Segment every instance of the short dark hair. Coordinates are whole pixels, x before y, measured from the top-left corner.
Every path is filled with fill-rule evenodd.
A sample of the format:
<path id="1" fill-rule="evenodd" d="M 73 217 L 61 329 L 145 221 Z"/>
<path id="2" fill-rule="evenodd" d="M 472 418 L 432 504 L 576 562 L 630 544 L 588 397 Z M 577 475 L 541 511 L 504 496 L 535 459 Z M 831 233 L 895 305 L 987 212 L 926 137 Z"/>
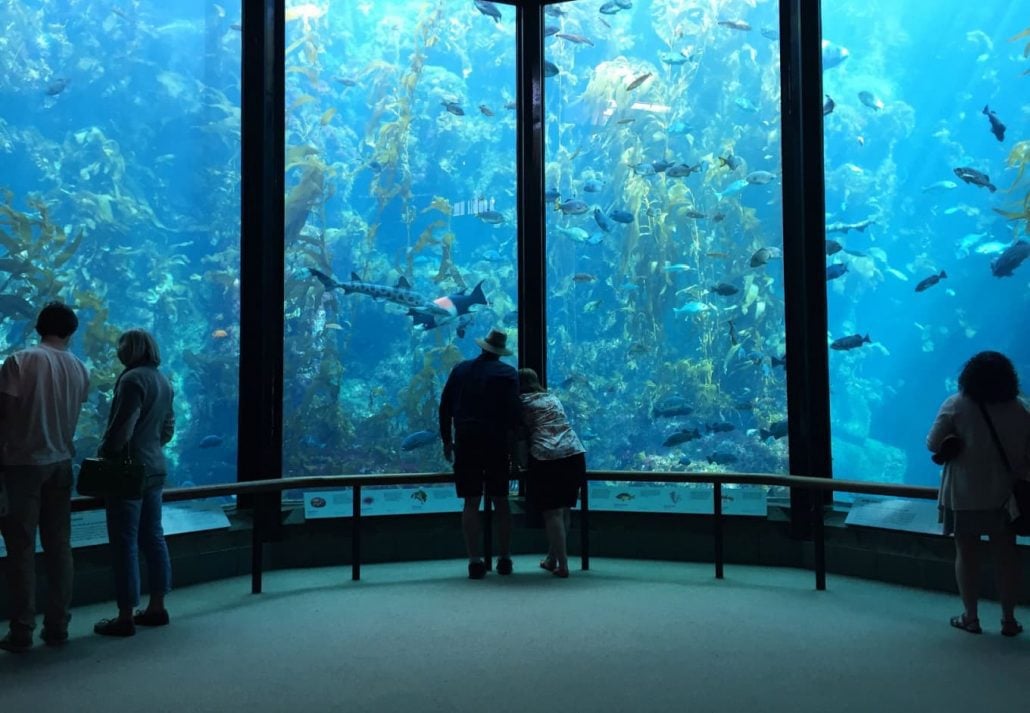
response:
<path id="1" fill-rule="evenodd" d="M 1010 401 L 1016 399 L 1019 393 L 1018 377 L 1011 361 L 1004 355 L 995 351 L 984 351 L 975 355 L 966 362 L 958 379 L 959 388 L 962 394 L 980 403 L 996 403 Z"/>
<path id="2" fill-rule="evenodd" d="M 38 316 L 35 328 L 40 337 L 55 336 L 63 339 L 68 337 L 78 329 L 78 320 L 73 310 L 63 303 L 54 301 L 45 305 Z"/>

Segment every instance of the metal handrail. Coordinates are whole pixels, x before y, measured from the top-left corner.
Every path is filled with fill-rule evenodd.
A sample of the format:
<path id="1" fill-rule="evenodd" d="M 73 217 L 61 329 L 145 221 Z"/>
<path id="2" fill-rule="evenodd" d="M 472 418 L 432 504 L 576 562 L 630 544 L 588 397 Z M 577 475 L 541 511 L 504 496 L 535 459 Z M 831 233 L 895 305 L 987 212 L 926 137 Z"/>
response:
<path id="1" fill-rule="evenodd" d="M 814 491 L 835 491 L 934 500 L 938 495 L 937 489 L 928 487 L 829 479 L 825 478 L 755 473 L 700 473 L 621 471 L 589 471 L 581 490 L 581 563 L 584 570 L 589 569 L 589 503 L 587 483 L 591 481 L 692 483 L 713 485 L 713 534 L 716 577 L 723 578 L 723 535 L 722 486 L 727 485 L 759 485 L 791 487 Z M 313 476 L 271 479 L 171 489 L 163 491 L 163 502 L 175 502 L 245 494 L 259 494 L 287 490 L 353 488 L 352 531 L 352 580 L 360 580 L 360 552 L 362 505 L 361 488 L 371 486 L 454 483 L 451 473 L 405 473 Z M 825 554 L 824 509 L 821 499 L 813 498 L 814 565 L 817 590 L 825 590 Z M 256 521 L 252 530 L 252 593 L 260 593 L 262 588 L 264 538 L 262 529 Z M 71 503 L 73 512 L 104 508 L 103 498 L 75 497 Z M 490 498 L 485 498 L 487 521 L 484 530 L 484 552 L 490 559 Z"/>

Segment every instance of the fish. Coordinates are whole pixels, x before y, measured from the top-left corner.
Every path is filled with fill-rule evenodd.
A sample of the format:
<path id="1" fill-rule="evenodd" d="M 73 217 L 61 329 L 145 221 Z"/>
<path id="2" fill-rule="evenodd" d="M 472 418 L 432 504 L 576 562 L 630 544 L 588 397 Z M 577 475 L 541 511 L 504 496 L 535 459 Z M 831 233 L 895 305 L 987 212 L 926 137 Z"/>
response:
<path id="1" fill-rule="evenodd" d="M 742 20 L 737 19 L 735 20 L 722 20 L 717 23 L 718 25 L 741 31 L 749 31 L 753 28 L 750 24 Z"/>
<path id="2" fill-rule="evenodd" d="M 31 263 L 27 261 L 14 258 L 0 258 L 0 272 L 10 273 L 12 275 L 19 275 L 33 269 Z"/>
<path id="3" fill-rule="evenodd" d="M 501 212 L 494 210 L 488 210 L 476 214 L 476 217 L 485 223 L 492 225 L 497 225 L 505 222 L 506 218 Z"/>
<path id="4" fill-rule="evenodd" d="M 883 109 L 885 105 L 883 101 L 872 93 L 864 90 L 857 95 L 862 104 L 875 110 L 875 111 L 879 111 Z"/>
<path id="5" fill-rule="evenodd" d="M 779 357 L 774 355 L 770 357 L 770 363 L 772 367 L 786 367 L 786 355 Z"/>
<path id="6" fill-rule="evenodd" d="M 614 0 L 615 4 L 622 9 L 631 9 L 633 6 L 632 0 Z"/>
<path id="7" fill-rule="evenodd" d="M 751 267 L 759 267 L 766 264 L 771 259 L 778 259 L 782 258 L 782 250 L 777 247 L 761 247 L 752 256 L 749 263 Z"/>
<path id="8" fill-rule="evenodd" d="M 707 455 L 707 461 L 712 464 L 725 465 L 729 465 L 738 462 L 739 458 L 735 454 L 724 452 L 715 452 Z"/>
<path id="9" fill-rule="evenodd" d="M 665 447 L 671 447 L 702 438 L 699 429 L 682 429 L 671 434 L 661 443 Z"/>
<path id="10" fill-rule="evenodd" d="M 698 301 L 690 301 L 679 307 L 674 308 L 673 312 L 677 314 L 699 314 L 712 309 L 711 305 Z"/>
<path id="11" fill-rule="evenodd" d="M 344 86 L 349 87 L 354 87 L 358 85 L 358 81 L 352 78 L 346 77 L 338 77 L 334 80 L 336 81 Z"/>
<path id="12" fill-rule="evenodd" d="M 759 107 L 747 97 L 741 96 L 734 99 L 734 104 L 742 110 L 754 113 L 759 111 Z"/>
<path id="13" fill-rule="evenodd" d="M 666 261 L 663 266 L 663 271 L 668 272 L 686 272 L 694 269 L 688 265 L 681 263 L 671 263 L 668 261 Z"/>
<path id="14" fill-rule="evenodd" d="M 504 108 L 508 110 L 517 110 L 518 105 L 517 102 L 513 100 L 505 103 Z"/>
<path id="15" fill-rule="evenodd" d="M 744 178 L 740 178 L 730 184 L 721 192 L 715 192 L 716 198 L 720 201 L 727 196 L 729 196 L 741 191 L 749 185 L 749 182 Z"/>
<path id="16" fill-rule="evenodd" d="M 821 45 L 822 70 L 825 71 L 841 64 L 850 56 L 850 52 L 845 48 L 836 44 L 829 40 L 823 39 Z"/>
<path id="17" fill-rule="evenodd" d="M 227 338 L 230 334 L 224 329 L 216 329 L 212 331 L 211 336 L 214 339 L 218 340 Z"/>
<path id="18" fill-rule="evenodd" d="M 635 174 L 642 176 L 650 176 L 656 173 L 653 163 L 647 162 L 643 162 L 632 165 L 632 169 Z"/>
<path id="19" fill-rule="evenodd" d="M 580 283 L 591 282 L 596 281 L 596 276 L 589 273 L 584 273 L 580 272 L 573 275 L 573 282 Z"/>
<path id="20" fill-rule="evenodd" d="M 453 101 L 441 101 L 441 105 L 444 106 L 447 111 L 457 116 L 464 116 L 465 112 L 460 105 Z"/>
<path id="21" fill-rule="evenodd" d="M 612 228 L 611 223 L 600 208 L 596 208 L 593 215 L 598 226 L 605 232 L 610 232 Z"/>
<path id="22" fill-rule="evenodd" d="M 392 287 L 363 281 L 356 273 L 352 272 L 350 282 L 338 282 L 329 276 L 313 268 L 308 268 L 310 274 L 318 279 L 327 291 L 339 288 L 346 294 L 354 293 L 367 295 L 375 299 L 381 299 L 413 309 L 422 310 L 429 314 L 437 313 L 446 316 L 448 312 L 442 309 L 437 309 L 434 304 L 412 290 L 410 285 L 402 275 L 396 285 Z"/>
<path id="23" fill-rule="evenodd" d="M 769 183 L 776 178 L 776 174 L 768 171 L 759 170 L 749 173 L 745 178 L 749 184 L 760 185 L 768 184 Z"/>
<path id="24" fill-rule="evenodd" d="M 788 435 L 788 420 L 782 419 L 771 423 L 767 429 L 759 428 L 759 434 L 761 439 L 764 440 L 771 437 L 775 439 L 780 439 Z"/>
<path id="25" fill-rule="evenodd" d="M 735 286 L 731 284 L 723 282 L 717 284 L 710 287 L 710 292 L 723 296 L 731 296 L 738 293 L 739 289 Z"/>
<path id="26" fill-rule="evenodd" d="M 734 424 L 727 422 L 718 422 L 706 424 L 706 430 L 714 433 L 735 431 L 736 427 Z"/>
<path id="27" fill-rule="evenodd" d="M 834 101 L 829 95 L 825 95 L 827 100 L 823 103 L 823 115 L 826 116 L 830 114 L 834 111 L 835 105 Z"/>
<path id="28" fill-rule="evenodd" d="M 428 498 L 428 494 L 424 490 L 420 489 L 411 494 L 410 498 L 419 502 L 423 503 L 427 502 Z"/>
<path id="29" fill-rule="evenodd" d="M 45 94 L 48 96 L 56 96 L 62 93 L 66 89 L 70 82 L 69 79 L 61 77 L 53 80 L 48 84 L 45 90 Z"/>
<path id="30" fill-rule="evenodd" d="M 637 88 L 643 84 L 646 80 L 652 76 L 652 73 L 648 72 L 637 77 L 633 80 L 626 87 L 626 91 L 631 91 Z"/>
<path id="31" fill-rule="evenodd" d="M 959 186 L 956 182 L 949 180 L 939 180 L 922 188 L 923 193 L 940 191 L 953 190 Z"/>
<path id="32" fill-rule="evenodd" d="M 975 247 L 975 252 L 980 255 L 1000 255 L 1011 246 L 1009 243 L 998 241 L 991 241 L 979 245 Z"/>
<path id="33" fill-rule="evenodd" d="M 661 160 L 652 161 L 650 165 L 652 169 L 655 173 L 663 173 L 667 171 L 670 167 L 674 166 L 674 163 L 663 159 Z"/>
<path id="34" fill-rule="evenodd" d="M 609 212 L 608 217 L 617 222 L 624 224 L 628 224 L 634 222 L 634 215 L 628 211 L 622 210 L 616 210 Z"/>
<path id="35" fill-rule="evenodd" d="M 20 317 L 28 319 L 36 317 L 36 310 L 31 303 L 16 295 L 6 294 L 0 295 L 0 315 Z"/>
<path id="36" fill-rule="evenodd" d="M 615 498 L 620 501 L 625 502 L 630 501 L 636 497 L 630 493 L 626 492 L 621 492 L 616 495 Z"/>
<path id="37" fill-rule="evenodd" d="M 332 107 L 324 112 L 320 119 L 320 125 L 325 126 L 329 123 L 337 111 L 335 107 Z"/>
<path id="38" fill-rule="evenodd" d="M 552 36 L 560 32 L 560 27 L 553 25 L 545 25 L 543 33 L 544 37 Z"/>
<path id="39" fill-rule="evenodd" d="M 552 202 L 560 200 L 561 196 L 560 192 L 555 189 L 547 189 L 544 193 L 544 199 L 548 202 Z"/>
<path id="40" fill-rule="evenodd" d="M 669 177 L 674 178 L 687 177 L 695 172 L 701 172 L 702 165 L 700 162 L 694 166 L 690 166 L 687 164 L 681 164 L 670 166 L 665 170 L 665 174 Z"/>
<path id="41" fill-rule="evenodd" d="M 560 69 L 553 63 L 547 60 L 544 60 L 542 69 L 544 78 L 557 76 L 560 72 Z"/>
<path id="42" fill-rule="evenodd" d="M 449 323 L 470 312 L 471 308 L 476 305 L 489 305 L 482 287 L 484 280 L 480 280 L 468 295 L 463 289 L 459 292 L 441 297 L 421 307 L 411 307 L 408 313 L 413 319 L 413 325 L 423 330 L 429 330 Z"/>
<path id="43" fill-rule="evenodd" d="M 485 104 L 481 104 L 479 107 L 480 112 L 487 117 L 491 117 L 495 115 L 493 111 Z"/>
<path id="44" fill-rule="evenodd" d="M 654 403 L 652 410 L 653 417 L 658 418 L 664 418 L 690 415 L 693 411 L 684 397 L 677 395 L 668 395 Z"/>
<path id="45" fill-rule="evenodd" d="M 410 451 L 430 445 L 440 440 L 440 433 L 427 430 L 421 430 L 413 433 L 404 438 L 401 444 L 401 451 Z"/>
<path id="46" fill-rule="evenodd" d="M 219 435 L 207 435 L 202 439 L 198 445 L 198 448 L 205 449 L 213 448 L 222 445 L 224 442 L 224 438 Z"/>
<path id="47" fill-rule="evenodd" d="M 588 313 L 596 311 L 600 306 L 602 302 L 600 299 L 597 299 L 584 303 L 583 308 L 583 313 Z"/>
<path id="48" fill-rule="evenodd" d="M 693 209 L 689 209 L 682 214 L 686 217 L 695 220 L 701 220 L 707 218 L 706 214 Z"/>
<path id="49" fill-rule="evenodd" d="M 681 52 L 664 51 L 659 53 L 659 60 L 664 63 L 669 65 L 676 66 L 684 64 L 691 60 Z"/>
<path id="50" fill-rule="evenodd" d="M 475 6 L 481 13 L 494 19 L 495 23 L 499 23 L 502 18 L 500 11 L 493 2 L 486 0 L 474 0 Z"/>
<path id="51" fill-rule="evenodd" d="M 989 105 L 985 105 L 982 113 L 988 117 L 992 134 L 996 137 L 999 142 L 1003 142 L 1006 130 L 1006 126 L 998 119 L 997 114 L 989 109 Z"/>
<path id="52" fill-rule="evenodd" d="M 954 173 L 963 181 L 969 184 L 988 188 L 991 193 L 997 191 L 996 187 L 992 184 L 988 175 L 969 167 L 959 167 L 954 169 Z"/>
<path id="53" fill-rule="evenodd" d="M 588 239 L 590 234 L 584 228 L 576 226 L 566 227 L 556 225 L 554 229 L 558 234 L 577 242 L 586 242 Z"/>
<path id="54" fill-rule="evenodd" d="M 825 239 L 826 249 L 826 255 L 830 256 L 839 252 L 844 248 L 840 243 L 835 240 L 829 239 Z"/>
<path id="55" fill-rule="evenodd" d="M 584 44 L 593 47 L 594 43 L 590 39 L 583 35 L 570 33 L 558 32 L 554 36 L 576 44 Z"/>
<path id="56" fill-rule="evenodd" d="M 719 156 L 720 167 L 727 167 L 731 170 L 735 170 L 742 165 L 743 161 L 739 156 L 735 156 L 732 152 L 725 157 Z"/>
<path id="57" fill-rule="evenodd" d="M 915 288 L 915 292 L 921 292 L 937 284 L 941 279 L 948 278 L 946 273 L 943 269 L 939 274 L 935 274 L 928 277 L 918 283 Z"/>
<path id="58" fill-rule="evenodd" d="M 826 225 L 826 233 L 847 233 L 852 230 L 864 232 L 866 228 L 875 223 L 874 219 L 870 218 L 854 223 L 837 222 Z"/>
<path id="59" fill-rule="evenodd" d="M 834 263 L 827 266 L 826 271 L 826 279 L 829 281 L 836 279 L 844 275 L 848 269 L 847 264 L 843 263 Z"/>
<path id="60" fill-rule="evenodd" d="M 770 40 L 775 41 L 779 40 L 779 34 L 778 30 L 770 27 L 765 27 L 760 30 L 763 37 Z"/>
<path id="61" fill-rule="evenodd" d="M 616 14 L 621 11 L 622 8 L 613 1 L 603 3 L 599 9 L 600 14 L 612 15 Z"/>
<path id="62" fill-rule="evenodd" d="M 601 192 L 604 187 L 604 182 L 597 179 L 586 179 L 582 185 L 582 191 L 589 193 L 594 193 Z"/>
<path id="63" fill-rule="evenodd" d="M 1010 246 L 995 260 L 991 264 L 991 268 L 992 274 L 996 277 L 1001 277 L 1012 276 L 1014 271 L 1030 254 L 1030 243 L 1022 240 L 1019 240 Z"/>
<path id="64" fill-rule="evenodd" d="M 857 335 L 851 335 L 834 340 L 830 345 L 831 349 L 842 351 L 851 350 L 860 347 L 866 343 L 872 343 L 868 334 L 864 336 L 855 334 Z"/>
<path id="65" fill-rule="evenodd" d="M 558 205 L 558 210 L 567 215 L 579 215 L 585 213 L 589 210 L 589 206 L 583 201 L 576 199 L 570 199 Z"/>

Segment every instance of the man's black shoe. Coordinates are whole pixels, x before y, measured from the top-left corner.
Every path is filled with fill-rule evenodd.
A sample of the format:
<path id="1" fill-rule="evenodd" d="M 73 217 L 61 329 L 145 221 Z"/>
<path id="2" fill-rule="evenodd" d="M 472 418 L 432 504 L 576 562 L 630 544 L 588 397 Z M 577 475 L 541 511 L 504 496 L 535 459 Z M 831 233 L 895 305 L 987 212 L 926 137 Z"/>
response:
<path id="1" fill-rule="evenodd" d="M 497 573 L 500 575 L 508 575 L 512 574 L 513 568 L 513 564 L 511 558 L 507 557 L 499 557 L 497 563 Z"/>
<path id="2" fill-rule="evenodd" d="M 471 579 L 483 579 L 487 573 L 485 562 L 479 561 L 469 563 L 468 567 L 469 577 Z"/>

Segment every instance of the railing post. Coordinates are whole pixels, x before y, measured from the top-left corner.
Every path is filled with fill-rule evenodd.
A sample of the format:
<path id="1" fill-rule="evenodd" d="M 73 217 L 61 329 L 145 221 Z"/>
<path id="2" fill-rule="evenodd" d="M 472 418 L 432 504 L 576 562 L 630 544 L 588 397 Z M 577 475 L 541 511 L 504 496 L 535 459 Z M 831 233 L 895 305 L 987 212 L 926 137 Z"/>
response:
<path id="1" fill-rule="evenodd" d="M 260 518 L 256 517 L 258 511 L 254 510 L 255 515 L 252 530 L 252 594 L 262 594 L 263 574 L 263 547 L 262 528 L 260 524 Z"/>
<path id="2" fill-rule="evenodd" d="M 715 481 L 713 490 L 714 534 L 714 543 L 715 575 L 717 579 L 724 579 L 724 560 L 723 525 L 722 490 L 722 484 Z"/>
<path id="3" fill-rule="evenodd" d="M 352 518 L 352 551 L 351 555 L 352 561 L 352 581 L 360 581 L 360 551 L 362 499 L 361 490 L 361 484 L 353 485 Z"/>
<path id="4" fill-rule="evenodd" d="M 825 535 L 824 516 L 824 507 L 822 493 L 817 491 L 812 499 L 813 505 L 812 519 L 813 523 L 814 553 L 814 563 L 816 579 L 816 591 L 826 591 Z"/>
<path id="5" fill-rule="evenodd" d="M 580 537 L 581 541 L 581 569 L 585 571 L 589 570 L 589 478 L 585 478 L 581 488 L 581 510 L 580 521 L 581 533 Z"/>
<path id="6" fill-rule="evenodd" d="M 487 493 L 484 497 L 484 512 L 483 535 L 483 549 L 484 561 L 487 571 L 492 571 L 492 499 Z"/>

